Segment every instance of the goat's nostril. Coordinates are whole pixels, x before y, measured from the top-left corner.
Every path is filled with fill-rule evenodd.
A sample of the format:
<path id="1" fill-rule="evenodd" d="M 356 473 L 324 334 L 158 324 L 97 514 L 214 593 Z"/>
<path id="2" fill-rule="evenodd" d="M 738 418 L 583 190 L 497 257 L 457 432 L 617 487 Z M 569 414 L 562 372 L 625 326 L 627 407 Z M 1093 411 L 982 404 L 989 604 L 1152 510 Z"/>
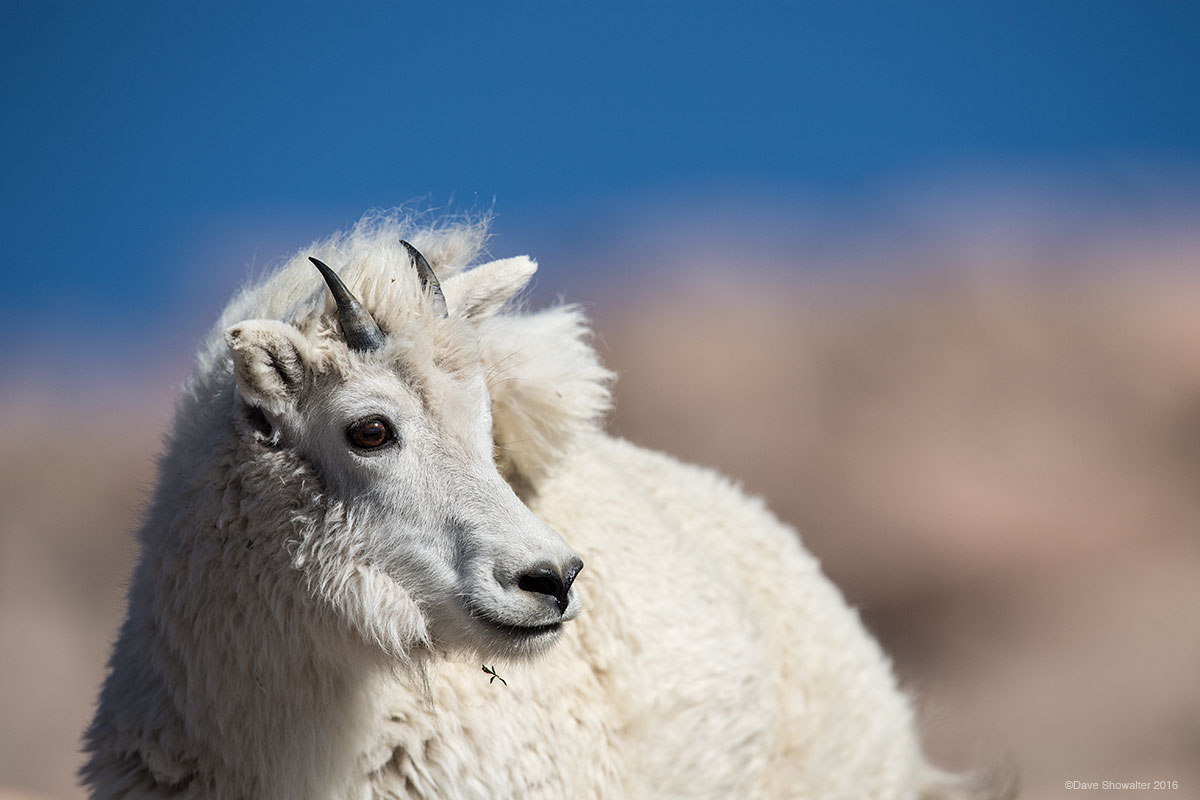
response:
<path id="1" fill-rule="evenodd" d="M 540 568 L 522 574 L 518 580 L 518 588 L 531 593 L 547 595 L 555 600 L 560 613 L 565 613 L 569 603 L 568 593 L 578 569 L 574 568 L 569 571 L 566 578 L 556 570 L 548 568 Z"/>
<path id="2" fill-rule="evenodd" d="M 574 557 L 568 566 L 564 583 L 568 590 L 579 573 L 583 569 L 584 565 L 580 558 Z"/>

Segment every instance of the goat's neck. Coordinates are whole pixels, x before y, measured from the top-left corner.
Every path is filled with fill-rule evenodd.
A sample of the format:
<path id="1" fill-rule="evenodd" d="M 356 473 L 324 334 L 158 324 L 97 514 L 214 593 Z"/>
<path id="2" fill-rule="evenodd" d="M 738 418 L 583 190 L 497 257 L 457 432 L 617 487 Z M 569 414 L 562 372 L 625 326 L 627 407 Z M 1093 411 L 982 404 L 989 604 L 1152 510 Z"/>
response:
<path id="1" fill-rule="evenodd" d="M 368 712 L 368 695 L 383 666 L 343 633 L 316 623 L 321 615 L 305 605 L 305 577 L 288 565 L 288 501 L 301 495 L 301 486 L 285 487 L 278 498 L 243 495 L 239 466 L 250 462 L 235 446 L 207 451 L 196 466 L 174 449 L 162 470 L 226 476 L 228 481 L 162 482 L 141 534 L 142 554 L 131 585 L 128 617 L 113 654 L 111 669 L 87 743 L 93 757 L 83 772 L 95 783 L 135 782 L 142 787 L 195 785 L 199 796 L 242 798 L 343 797 L 375 725 Z"/>
<path id="2" fill-rule="evenodd" d="M 208 605 L 208 610 L 219 618 L 207 619 L 203 610 L 187 618 L 173 618 L 161 608 L 131 612 L 113 656 L 113 672 L 105 688 L 91 737 L 96 745 L 107 739 L 111 758 L 125 759 L 122 772 L 141 772 L 140 784 L 157 783 L 165 792 L 195 785 L 201 796 L 240 798 L 342 797 L 347 794 L 373 730 L 368 697 L 379 670 L 365 658 L 357 666 L 345 660 L 337 664 L 320 663 L 309 638 L 291 637 L 278 625 L 253 624 L 254 611 L 230 618 L 227 604 Z M 94 765 L 103 761 L 100 748 L 94 747 Z"/>

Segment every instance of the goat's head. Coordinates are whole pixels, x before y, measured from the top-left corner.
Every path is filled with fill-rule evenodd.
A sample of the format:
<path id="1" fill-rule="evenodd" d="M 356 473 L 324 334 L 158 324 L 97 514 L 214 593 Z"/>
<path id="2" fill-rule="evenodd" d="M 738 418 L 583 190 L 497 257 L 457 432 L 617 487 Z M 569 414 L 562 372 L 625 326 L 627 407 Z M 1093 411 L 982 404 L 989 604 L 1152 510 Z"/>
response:
<path id="1" fill-rule="evenodd" d="M 448 279 L 445 296 L 428 262 L 408 243 L 394 257 L 410 261 L 375 283 L 387 287 L 388 313 L 377 319 L 325 263 L 311 258 L 325 280 L 323 312 L 305 321 L 248 320 L 226 329 L 236 380 L 235 426 L 246 450 L 278 472 L 303 468 L 319 483 L 320 530 L 295 533 L 290 564 L 306 575 L 313 596 L 341 625 L 386 650 L 404 655 L 417 642 L 505 655 L 535 652 L 556 639 L 562 623 L 579 614 L 580 601 L 571 585 L 583 563 L 559 536 L 529 511 L 497 471 L 494 458 L 490 397 L 479 355 L 476 323 L 500 307 L 527 283 L 535 267 L 527 258 L 493 262 Z M 254 492 L 278 491 L 261 480 Z"/>

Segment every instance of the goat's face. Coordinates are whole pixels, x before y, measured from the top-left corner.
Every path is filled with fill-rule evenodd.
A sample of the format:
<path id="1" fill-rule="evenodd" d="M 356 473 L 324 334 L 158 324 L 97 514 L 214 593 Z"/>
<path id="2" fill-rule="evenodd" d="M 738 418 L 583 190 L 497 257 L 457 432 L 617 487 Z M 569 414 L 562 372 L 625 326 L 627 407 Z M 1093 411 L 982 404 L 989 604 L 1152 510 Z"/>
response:
<path id="1" fill-rule="evenodd" d="M 583 562 L 554 532 L 529 511 L 497 471 L 493 455 L 491 404 L 483 369 L 468 338 L 475 333 L 469 318 L 484 308 L 469 284 L 452 289 L 449 320 L 424 310 L 412 316 L 414 330 L 379 331 L 375 346 L 356 346 L 326 338 L 318 345 L 295 327 L 276 321 L 249 320 L 227 330 L 238 388 L 235 415 L 240 436 L 254 440 L 265 456 L 281 451 L 302 462 L 319 479 L 323 525 L 293 549 L 293 565 L 314 577 L 307 582 L 319 607 L 331 609 L 338 622 L 384 650 L 404 655 L 417 643 L 476 650 L 487 655 L 533 653 L 555 640 L 563 623 L 579 614 L 580 601 L 571 585 Z M 474 278 L 490 291 L 505 293 L 489 302 L 493 309 L 527 281 L 533 266 L 525 260 Z M 346 341 L 362 344 L 344 315 L 339 322 Z M 505 269 L 524 272 L 499 282 L 495 275 Z M 456 279 L 467 281 L 485 265 Z"/>

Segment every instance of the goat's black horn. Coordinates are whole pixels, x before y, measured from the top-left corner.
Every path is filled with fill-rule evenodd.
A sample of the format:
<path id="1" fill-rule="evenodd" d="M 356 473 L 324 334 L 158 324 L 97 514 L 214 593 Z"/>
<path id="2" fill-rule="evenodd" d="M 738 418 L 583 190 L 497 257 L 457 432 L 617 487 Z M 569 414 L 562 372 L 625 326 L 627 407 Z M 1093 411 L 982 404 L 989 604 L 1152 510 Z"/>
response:
<path id="1" fill-rule="evenodd" d="M 448 316 L 447 305 L 438 279 L 426 259 L 416 248 L 406 241 L 401 239 L 401 243 L 407 250 L 420 279 L 422 291 L 429 291 L 431 301 L 435 310 L 444 318 Z"/>
<path id="2" fill-rule="evenodd" d="M 372 316 L 347 288 L 335 271 L 316 258 L 308 258 L 320 271 L 336 302 L 339 322 L 344 340 L 350 349 L 365 352 L 376 350 L 384 344 L 386 337 Z"/>

